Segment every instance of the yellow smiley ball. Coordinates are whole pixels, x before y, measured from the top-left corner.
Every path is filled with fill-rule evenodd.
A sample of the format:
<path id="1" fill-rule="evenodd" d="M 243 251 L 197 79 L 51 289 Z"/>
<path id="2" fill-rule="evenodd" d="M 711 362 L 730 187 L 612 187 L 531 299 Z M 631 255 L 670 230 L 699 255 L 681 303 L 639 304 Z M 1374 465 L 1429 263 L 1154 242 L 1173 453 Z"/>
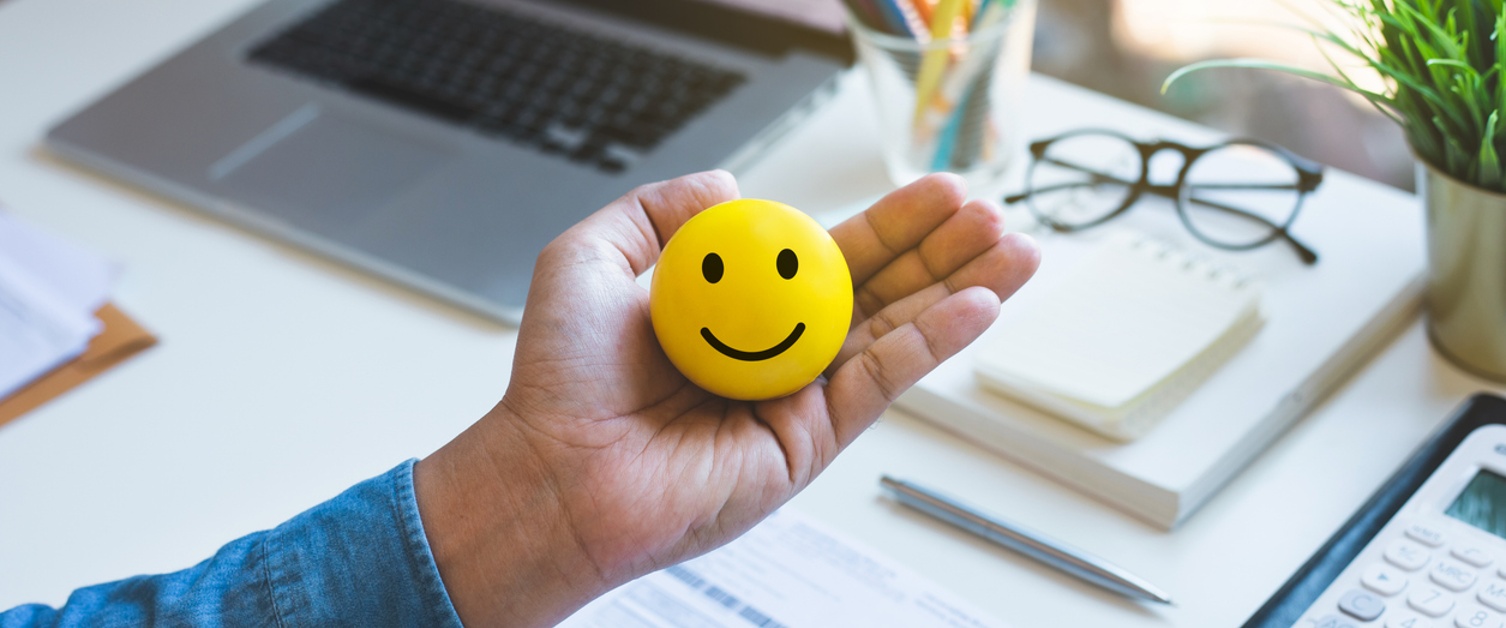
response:
<path id="1" fill-rule="evenodd" d="M 651 282 L 651 320 L 660 345 L 677 369 L 698 386 L 723 397 L 742 400 L 763 400 L 789 395 L 812 381 L 832 362 L 845 340 L 851 321 L 853 294 L 850 271 L 836 242 L 814 219 L 789 206 L 768 200 L 742 199 L 711 206 L 685 223 L 666 243 Z"/>

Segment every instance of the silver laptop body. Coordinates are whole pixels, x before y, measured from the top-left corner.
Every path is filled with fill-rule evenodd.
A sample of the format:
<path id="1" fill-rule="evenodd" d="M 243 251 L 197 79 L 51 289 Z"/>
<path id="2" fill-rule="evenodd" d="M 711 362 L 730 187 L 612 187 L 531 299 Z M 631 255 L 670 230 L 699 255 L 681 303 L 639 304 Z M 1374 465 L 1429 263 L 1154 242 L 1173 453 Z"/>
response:
<path id="1" fill-rule="evenodd" d="M 637 185 L 714 167 L 737 170 L 819 104 L 851 57 L 840 33 L 800 27 L 762 15 L 745 15 L 721 2 L 680 0 L 548 2 L 473 0 L 465 11 L 479 6 L 676 56 L 737 74 L 739 83 L 649 148 L 609 145 L 596 154 L 610 156 L 612 169 L 570 158 L 569 148 L 549 150 L 478 130 L 476 125 L 250 60 L 253 50 L 335 5 L 335 0 L 273 0 L 254 9 L 56 126 L 46 135 L 49 146 L 63 156 L 252 229 L 389 278 L 490 317 L 514 323 L 521 315 L 534 260 L 544 245 L 570 225 Z M 554 124 L 542 131 L 569 142 L 569 129 Z"/>

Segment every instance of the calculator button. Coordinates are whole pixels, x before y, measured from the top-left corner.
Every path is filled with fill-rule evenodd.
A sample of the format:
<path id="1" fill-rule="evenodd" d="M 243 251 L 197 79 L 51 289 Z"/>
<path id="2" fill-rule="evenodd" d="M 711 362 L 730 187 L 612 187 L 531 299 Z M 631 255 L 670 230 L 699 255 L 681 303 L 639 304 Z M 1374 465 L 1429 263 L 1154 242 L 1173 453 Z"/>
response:
<path id="1" fill-rule="evenodd" d="M 1394 614 L 1387 617 L 1384 623 L 1384 628 L 1431 628 L 1435 625 L 1430 623 L 1420 616 L 1408 613 Z"/>
<path id="2" fill-rule="evenodd" d="M 1452 595 L 1436 587 L 1422 586 L 1413 591 L 1408 598 L 1408 605 L 1415 610 L 1432 617 L 1439 617 L 1452 610 L 1454 603 Z"/>
<path id="3" fill-rule="evenodd" d="M 1438 547 L 1442 545 L 1445 539 L 1444 535 L 1438 529 L 1420 524 L 1412 524 L 1405 529 L 1405 535 L 1410 538 L 1430 547 Z"/>
<path id="4" fill-rule="evenodd" d="M 1454 625 L 1458 628 L 1502 628 L 1501 616 L 1475 604 L 1467 604 L 1454 616 Z"/>
<path id="5" fill-rule="evenodd" d="M 1325 616 L 1311 620 L 1310 628 L 1355 628 L 1355 624 L 1340 616 L 1336 615 L 1327 615 Z"/>
<path id="6" fill-rule="evenodd" d="M 1374 620 L 1385 610 L 1385 604 L 1379 596 L 1367 591 L 1355 589 L 1350 591 L 1342 596 L 1338 603 L 1341 611 L 1355 618 L 1366 622 Z"/>
<path id="7" fill-rule="evenodd" d="M 1397 594 L 1406 587 L 1406 577 L 1392 567 L 1379 563 L 1369 566 L 1362 576 L 1362 583 L 1366 588 L 1388 597 Z"/>
<path id="8" fill-rule="evenodd" d="M 1451 549 L 1451 554 L 1456 558 L 1475 567 L 1483 567 L 1493 562 L 1491 557 L 1483 548 L 1468 546 L 1458 546 Z"/>
<path id="9" fill-rule="evenodd" d="M 1415 571 L 1421 568 L 1428 562 L 1429 554 L 1423 546 L 1405 539 L 1397 539 L 1390 544 L 1384 554 L 1386 561 L 1407 571 Z"/>
<path id="10" fill-rule="evenodd" d="M 1485 584 L 1478 592 L 1477 597 L 1480 602 L 1498 611 L 1506 612 L 1506 581 L 1498 580 L 1494 580 Z"/>
<path id="11" fill-rule="evenodd" d="M 1464 564 L 1451 560 L 1444 559 L 1437 562 L 1430 572 L 1430 578 L 1433 582 L 1453 591 L 1462 591 L 1471 586 L 1478 580 L 1474 571 Z"/>

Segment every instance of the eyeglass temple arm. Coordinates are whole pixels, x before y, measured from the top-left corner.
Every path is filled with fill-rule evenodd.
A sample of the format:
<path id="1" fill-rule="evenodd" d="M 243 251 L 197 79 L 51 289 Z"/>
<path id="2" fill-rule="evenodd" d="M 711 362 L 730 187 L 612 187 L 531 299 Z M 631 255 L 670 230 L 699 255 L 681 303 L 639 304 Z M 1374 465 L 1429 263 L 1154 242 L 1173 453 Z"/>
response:
<path id="1" fill-rule="evenodd" d="M 1006 204 L 1013 204 L 1039 193 L 1048 193 L 1068 189 L 1093 186 L 1104 182 L 1120 184 L 1131 188 L 1135 183 L 1117 177 L 1068 165 L 1094 177 L 1091 181 L 1070 182 L 1050 185 L 1007 196 L 1002 200 Z M 1287 190 L 1302 191 L 1302 186 L 1287 184 L 1199 184 L 1198 188 L 1229 190 L 1233 189 L 1252 190 Z M 1145 185 L 1143 190 L 1174 199 L 1176 195 L 1176 186 Z"/>
<path id="2" fill-rule="evenodd" d="M 1284 226 L 1277 225 L 1261 216 L 1245 210 L 1188 196 L 1188 201 L 1200 205 L 1240 216 L 1263 223 L 1270 227 L 1281 237 L 1292 246 L 1301 260 L 1308 265 L 1315 265 L 1319 258 L 1316 252 L 1290 234 Z M 1163 196 L 1169 196 L 1165 191 L 1151 189 L 1153 193 Z M 1170 196 L 1174 198 L 1175 192 L 1173 191 Z"/>
<path id="3" fill-rule="evenodd" d="M 1111 175 L 1094 171 L 1070 164 L 1062 165 L 1078 170 L 1093 177 L 1090 181 L 1071 182 L 1055 184 L 1028 190 L 1024 192 L 1008 196 L 1003 199 L 1004 204 L 1013 204 L 1021 201 L 1035 194 L 1052 192 L 1069 189 L 1094 186 L 1103 183 L 1113 183 L 1133 188 L 1134 183 Z"/>
<path id="4" fill-rule="evenodd" d="M 1284 227 L 1276 225 L 1263 217 L 1245 210 L 1201 199 L 1189 197 L 1188 201 L 1210 208 L 1234 214 L 1263 223 L 1268 226 L 1291 245 L 1303 263 L 1309 265 L 1317 264 L 1318 256 L 1316 252 L 1289 233 Z M 1095 180 L 1054 184 L 1006 197 L 1003 201 L 1007 204 L 1017 203 L 1036 193 L 1048 193 L 1061 190 L 1093 186 L 1103 182 L 1110 182 L 1130 186 L 1134 184 L 1106 174 L 1079 168 L 1084 172 L 1093 176 Z M 1143 190 L 1164 198 L 1176 199 L 1178 195 L 1177 186 L 1145 185 Z M 1224 189 L 1296 189 L 1295 186 L 1283 185 L 1230 184 L 1216 187 Z"/>

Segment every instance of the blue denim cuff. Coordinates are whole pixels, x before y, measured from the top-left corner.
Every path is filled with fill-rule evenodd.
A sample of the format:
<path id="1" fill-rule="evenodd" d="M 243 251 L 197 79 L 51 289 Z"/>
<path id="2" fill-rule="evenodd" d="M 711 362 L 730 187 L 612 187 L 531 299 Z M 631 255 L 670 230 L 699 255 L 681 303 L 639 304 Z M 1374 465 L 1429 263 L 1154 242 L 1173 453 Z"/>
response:
<path id="1" fill-rule="evenodd" d="M 148 624 L 195 626 L 461 626 L 444 586 L 422 527 L 412 479 L 414 460 L 410 460 L 383 474 L 356 485 L 338 496 L 303 513 L 272 530 L 250 534 L 225 545 L 214 556 L 193 567 L 175 573 L 138 577 L 79 589 L 59 609 L 32 603 L 0 612 L 0 628 L 40 626 L 132 626 Z"/>
<path id="2" fill-rule="evenodd" d="M 265 576 L 276 615 L 281 626 L 385 625 L 461 626 L 460 621 L 446 592 L 422 526 L 413 485 L 414 460 L 406 461 L 385 474 L 367 481 L 275 528 L 263 539 Z"/>

